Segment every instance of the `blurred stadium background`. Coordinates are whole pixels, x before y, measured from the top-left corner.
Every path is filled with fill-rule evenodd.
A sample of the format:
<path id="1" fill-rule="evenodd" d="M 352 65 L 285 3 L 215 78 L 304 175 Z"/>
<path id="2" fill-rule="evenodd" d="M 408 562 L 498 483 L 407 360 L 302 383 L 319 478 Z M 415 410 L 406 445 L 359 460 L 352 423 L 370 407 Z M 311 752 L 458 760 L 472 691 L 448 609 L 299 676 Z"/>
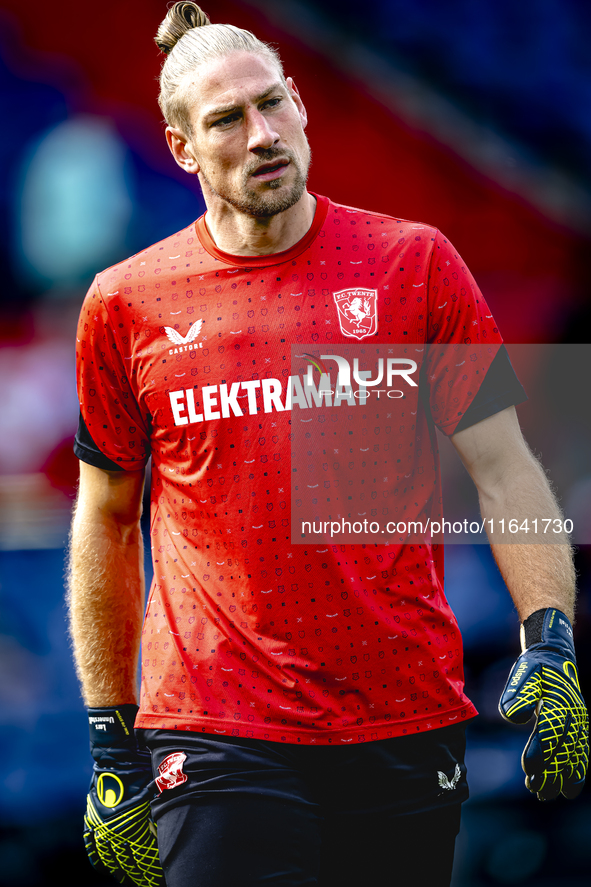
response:
<path id="1" fill-rule="evenodd" d="M 0 1 L 0 98 L 4 122 L 0 169 L 0 663 L 0 885 L 103 884 L 85 862 L 80 825 L 90 771 L 85 720 L 66 638 L 63 583 L 64 548 L 78 470 L 71 448 L 78 418 L 73 366 L 75 325 L 82 298 L 96 271 L 183 227 L 203 211 L 202 198 L 169 158 L 156 101 L 159 54 L 151 40 L 166 9 L 162 0 L 104 0 L 99 4 Z M 589 343 L 591 222 L 591 5 L 584 0 L 370 0 L 362 6 L 349 0 L 212 0 L 204 6 L 214 21 L 230 21 L 276 43 L 308 106 L 313 160 L 311 187 L 337 201 L 427 222 L 443 228 L 473 271 L 509 343 Z M 540 804 L 524 791 L 519 761 L 527 733 L 502 725 L 495 702 L 518 648 L 517 619 L 486 546 L 450 546 L 446 586 L 465 636 L 468 690 L 482 713 L 470 729 L 468 761 L 472 790 L 459 843 L 453 887 L 513 884 L 541 887 L 580 887 L 589 883 L 591 804 L 589 790 L 575 803 Z M 587 349 L 568 349 L 570 386 L 552 384 L 558 360 L 549 346 L 536 366 L 525 360 L 518 369 L 531 397 L 519 412 L 531 442 L 552 472 L 568 516 L 589 522 L 591 477 Z M 591 549 L 583 544 L 577 553 L 581 592 L 577 630 L 579 661 L 588 700 Z M 460 483 L 462 472 L 447 455 L 448 489 Z"/>

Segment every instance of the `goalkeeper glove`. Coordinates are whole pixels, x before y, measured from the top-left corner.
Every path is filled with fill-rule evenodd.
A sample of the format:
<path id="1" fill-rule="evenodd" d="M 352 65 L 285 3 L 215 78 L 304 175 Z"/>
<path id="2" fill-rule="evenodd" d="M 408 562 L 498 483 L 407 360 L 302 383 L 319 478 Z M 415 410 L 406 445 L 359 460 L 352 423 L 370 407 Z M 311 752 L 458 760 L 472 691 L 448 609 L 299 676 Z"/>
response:
<path id="1" fill-rule="evenodd" d="M 87 853 L 94 868 L 101 873 L 112 875 L 119 883 L 139 887 L 164 887 L 165 882 L 159 859 L 156 837 L 156 827 L 151 817 L 150 804 L 154 791 L 150 754 L 138 750 L 133 727 L 138 706 L 127 704 L 114 707 L 88 709 L 91 753 L 94 759 L 93 777 L 87 799 L 84 838 Z"/>
<path id="2" fill-rule="evenodd" d="M 526 775 L 525 786 L 541 800 L 555 799 L 561 792 L 566 798 L 575 798 L 583 789 L 588 761 L 588 715 L 580 689 L 577 671 L 572 629 L 568 618 L 559 610 L 550 608 L 537 611 L 526 619 L 521 629 L 522 653 L 514 664 L 499 702 L 499 709 L 504 718 L 515 724 L 525 724 L 535 713 L 536 719 L 535 726 L 522 754 L 522 767 Z"/>

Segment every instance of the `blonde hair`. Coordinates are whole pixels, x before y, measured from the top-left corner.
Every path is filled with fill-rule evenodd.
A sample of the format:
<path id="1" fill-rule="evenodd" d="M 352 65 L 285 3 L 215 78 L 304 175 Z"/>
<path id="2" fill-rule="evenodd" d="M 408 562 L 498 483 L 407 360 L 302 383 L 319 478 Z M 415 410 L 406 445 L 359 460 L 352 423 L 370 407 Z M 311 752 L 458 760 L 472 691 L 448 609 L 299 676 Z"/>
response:
<path id="1" fill-rule="evenodd" d="M 188 136 L 192 136 L 187 93 L 183 87 L 185 78 L 200 65 L 211 59 L 227 56 L 235 52 L 248 52 L 263 55 L 276 66 L 283 82 L 285 81 L 281 60 L 276 50 L 271 46 L 261 41 L 253 33 L 228 24 L 211 24 L 207 15 L 195 2 L 175 2 L 159 27 L 154 41 L 167 56 L 160 73 L 160 93 L 158 101 L 167 124 L 179 128 Z"/>

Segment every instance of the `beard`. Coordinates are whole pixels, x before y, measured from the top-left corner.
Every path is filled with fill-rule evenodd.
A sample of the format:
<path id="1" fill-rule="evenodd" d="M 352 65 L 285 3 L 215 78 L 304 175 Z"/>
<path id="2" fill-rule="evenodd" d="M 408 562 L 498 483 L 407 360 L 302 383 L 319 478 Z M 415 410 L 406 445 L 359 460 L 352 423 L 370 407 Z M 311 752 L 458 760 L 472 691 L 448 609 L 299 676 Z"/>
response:
<path id="1" fill-rule="evenodd" d="M 302 160 L 290 149 L 273 148 L 262 150 L 258 153 L 256 161 L 243 170 L 240 188 L 215 188 L 202 167 L 200 172 L 203 180 L 211 192 L 242 213 L 255 218 L 270 218 L 289 209 L 299 201 L 305 191 L 310 163 L 310 150 L 308 145 L 306 157 Z M 264 190 L 260 193 L 249 186 L 250 176 L 264 163 L 268 163 L 279 158 L 287 158 L 291 161 L 286 171 L 295 170 L 295 177 L 290 186 L 286 187 L 282 176 L 278 178 L 264 183 Z"/>

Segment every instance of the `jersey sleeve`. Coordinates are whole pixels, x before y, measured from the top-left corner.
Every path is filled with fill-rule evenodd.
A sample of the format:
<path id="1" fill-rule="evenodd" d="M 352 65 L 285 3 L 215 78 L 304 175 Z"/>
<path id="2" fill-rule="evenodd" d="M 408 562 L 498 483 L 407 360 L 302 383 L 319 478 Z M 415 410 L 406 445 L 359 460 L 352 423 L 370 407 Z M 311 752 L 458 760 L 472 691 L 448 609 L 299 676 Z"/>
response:
<path id="1" fill-rule="evenodd" d="M 482 382 L 476 395 L 455 428 L 456 433 L 477 423 L 508 407 L 521 403 L 528 398 L 514 370 L 505 346 L 501 345 Z"/>
<path id="2" fill-rule="evenodd" d="M 428 342 L 422 377 L 424 398 L 428 400 L 431 415 L 438 428 L 448 436 L 495 413 L 525 399 L 525 394 L 511 366 L 502 343 L 502 338 L 491 312 L 472 275 L 452 245 L 441 233 L 436 232 L 430 264 L 427 299 L 429 312 L 427 337 Z"/>
<path id="3" fill-rule="evenodd" d="M 83 461 L 108 470 L 140 470 L 149 458 L 149 418 L 142 414 L 126 372 L 124 353 L 96 278 L 83 303 L 77 331 L 77 384 L 80 407 L 80 424 L 74 448 L 76 455 Z"/>

